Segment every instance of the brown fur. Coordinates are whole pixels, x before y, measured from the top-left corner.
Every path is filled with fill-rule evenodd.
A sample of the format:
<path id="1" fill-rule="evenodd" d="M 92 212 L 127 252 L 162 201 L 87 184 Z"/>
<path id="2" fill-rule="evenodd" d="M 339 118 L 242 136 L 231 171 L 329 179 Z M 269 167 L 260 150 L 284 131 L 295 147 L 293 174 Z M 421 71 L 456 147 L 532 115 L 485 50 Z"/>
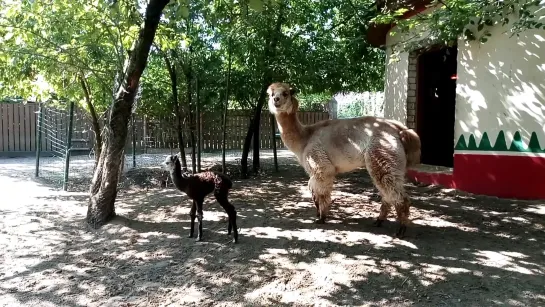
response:
<path id="1" fill-rule="evenodd" d="M 218 202 L 224 209 L 228 215 L 228 235 L 233 231 L 233 242 L 238 243 L 238 230 L 236 222 L 237 213 L 234 206 L 229 202 L 228 197 L 229 190 L 232 188 L 232 181 L 228 176 L 220 172 L 208 171 L 194 174 L 182 173 L 179 157 L 175 156 L 168 156 L 163 164 L 170 173 L 171 178 L 177 189 L 185 193 L 188 197 L 192 199 L 192 206 L 190 212 L 190 233 L 189 237 L 193 237 L 194 233 L 195 218 L 198 218 L 198 227 L 197 240 L 202 241 L 203 204 L 204 200 L 208 194 L 212 193 Z"/>
<path id="2" fill-rule="evenodd" d="M 273 83 L 268 87 L 269 108 L 276 118 L 283 142 L 296 156 L 299 162 L 310 176 L 309 185 L 319 218 L 316 222 L 323 223 L 328 215 L 334 179 L 337 174 L 351 171 L 358 168 L 366 168 L 382 197 L 381 213 L 376 222 L 377 227 L 385 220 L 392 205 L 396 208 L 397 216 L 400 226 L 397 234 L 402 236 L 409 222 L 409 211 L 410 203 L 403 186 L 407 167 L 417 165 L 420 161 L 420 139 L 414 131 L 406 127 L 398 121 L 370 116 L 356 118 L 327 120 L 310 125 L 302 125 L 297 117 L 298 101 L 287 83 Z"/>

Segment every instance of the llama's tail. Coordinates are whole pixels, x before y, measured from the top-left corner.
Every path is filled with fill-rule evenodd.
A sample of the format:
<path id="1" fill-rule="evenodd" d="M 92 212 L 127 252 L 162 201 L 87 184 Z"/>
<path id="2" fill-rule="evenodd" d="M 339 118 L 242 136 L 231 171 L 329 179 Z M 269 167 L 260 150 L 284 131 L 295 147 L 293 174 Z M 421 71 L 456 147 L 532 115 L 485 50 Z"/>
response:
<path id="1" fill-rule="evenodd" d="M 419 164 L 421 156 L 421 144 L 420 139 L 417 133 L 412 129 L 405 129 L 400 132 L 401 141 L 404 147 L 407 159 L 407 167 L 411 167 Z"/>
<path id="2" fill-rule="evenodd" d="M 400 139 L 403 145 L 406 156 L 407 162 L 407 167 L 411 167 L 419 164 L 421 156 L 421 143 L 420 138 L 416 132 L 412 129 L 407 128 L 406 126 L 397 121 L 393 120 L 388 120 L 390 124 L 394 125 L 398 130 L 400 135 Z"/>

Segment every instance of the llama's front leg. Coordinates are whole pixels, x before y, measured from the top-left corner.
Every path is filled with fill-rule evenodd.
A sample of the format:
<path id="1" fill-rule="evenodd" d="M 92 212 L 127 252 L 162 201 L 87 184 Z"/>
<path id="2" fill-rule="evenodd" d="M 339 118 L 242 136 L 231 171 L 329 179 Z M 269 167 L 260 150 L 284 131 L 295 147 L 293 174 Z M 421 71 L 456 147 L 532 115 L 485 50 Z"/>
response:
<path id="1" fill-rule="evenodd" d="M 198 226 L 197 241 L 202 241 L 203 229 L 203 201 L 205 200 L 198 200 L 197 203 L 197 212 Z"/>
<path id="2" fill-rule="evenodd" d="M 309 182 L 309 186 L 314 196 L 313 197 L 317 210 L 318 218 L 314 223 L 320 224 L 324 224 L 329 212 L 330 207 L 331 203 L 331 194 L 333 183 L 333 178 L 325 177 L 311 176 Z"/>
<path id="3" fill-rule="evenodd" d="M 197 205 L 195 200 L 193 200 L 192 205 L 190 212 L 190 233 L 188 237 L 191 238 L 193 237 L 194 233 L 194 227 L 196 215 Z"/>
<path id="4" fill-rule="evenodd" d="M 312 200 L 315 206 L 316 210 L 316 217 L 320 217 L 320 215 L 319 204 L 318 199 L 314 192 L 311 189 L 312 199 Z"/>

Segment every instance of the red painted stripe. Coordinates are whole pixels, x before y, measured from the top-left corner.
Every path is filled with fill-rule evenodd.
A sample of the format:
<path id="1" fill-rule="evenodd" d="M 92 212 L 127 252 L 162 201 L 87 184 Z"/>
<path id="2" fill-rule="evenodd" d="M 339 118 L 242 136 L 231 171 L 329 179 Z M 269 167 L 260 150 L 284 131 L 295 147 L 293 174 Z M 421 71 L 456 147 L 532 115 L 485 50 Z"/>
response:
<path id="1" fill-rule="evenodd" d="M 449 188 L 454 188 L 471 193 L 506 198 L 529 199 L 545 199 L 545 157 L 513 156 L 483 155 L 475 154 L 456 154 L 454 157 L 454 166 L 453 174 L 427 172 L 412 169 L 407 171 L 407 176 L 411 179 L 423 183 L 439 185 Z"/>
<path id="2" fill-rule="evenodd" d="M 407 171 L 407 175 L 409 179 L 428 184 L 440 185 L 449 188 L 456 188 L 456 185 L 454 181 L 452 173 L 439 173 L 427 172 L 411 169 Z"/>
<path id="3" fill-rule="evenodd" d="M 453 176 L 458 189 L 473 193 L 496 196 L 507 198 L 532 199 L 545 199 L 545 157 L 515 156 L 481 155 L 472 154 L 470 155 L 459 154 L 454 155 L 454 172 Z"/>

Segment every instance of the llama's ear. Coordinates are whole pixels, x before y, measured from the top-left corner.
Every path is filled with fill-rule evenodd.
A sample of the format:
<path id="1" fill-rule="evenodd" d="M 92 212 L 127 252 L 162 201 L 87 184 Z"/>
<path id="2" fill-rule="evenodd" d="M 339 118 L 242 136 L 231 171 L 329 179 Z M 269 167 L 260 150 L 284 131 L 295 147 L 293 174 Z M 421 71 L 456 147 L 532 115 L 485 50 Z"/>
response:
<path id="1" fill-rule="evenodd" d="M 290 96 L 293 96 L 298 93 L 298 90 L 294 87 L 290 87 Z"/>

